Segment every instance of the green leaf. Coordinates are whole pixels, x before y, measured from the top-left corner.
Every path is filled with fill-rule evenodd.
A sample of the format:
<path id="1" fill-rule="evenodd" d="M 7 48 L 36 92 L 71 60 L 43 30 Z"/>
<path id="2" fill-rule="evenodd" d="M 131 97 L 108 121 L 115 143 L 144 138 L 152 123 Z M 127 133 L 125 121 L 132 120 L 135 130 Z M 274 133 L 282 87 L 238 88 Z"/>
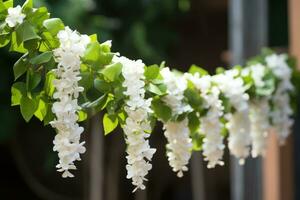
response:
<path id="1" fill-rule="evenodd" d="M 117 79 L 121 73 L 122 69 L 122 65 L 119 63 L 116 63 L 109 65 L 104 68 L 100 73 L 104 75 L 109 81 L 113 81 Z"/>
<path id="2" fill-rule="evenodd" d="M 5 46 L 9 43 L 10 39 L 8 38 L 10 38 L 10 34 L 1 34 L 0 37 L 0 48 L 4 47 Z"/>
<path id="3" fill-rule="evenodd" d="M 196 65 L 191 65 L 191 67 L 190 67 L 188 72 L 192 74 L 199 73 L 200 76 L 207 75 L 209 74 L 207 71 L 200 67 Z"/>
<path id="4" fill-rule="evenodd" d="M 38 103 L 38 107 L 34 114 L 40 121 L 43 121 L 44 119 L 47 114 L 47 110 L 48 108 L 45 102 L 42 98 L 40 98 Z"/>
<path id="5" fill-rule="evenodd" d="M 188 126 L 190 130 L 191 133 L 197 132 L 199 128 L 200 124 L 199 117 L 197 117 L 196 112 L 191 112 L 193 113 L 189 113 L 188 116 Z"/>
<path id="6" fill-rule="evenodd" d="M 22 9 L 24 10 L 29 8 L 33 8 L 33 1 L 31 0 L 25 0 L 27 1 L 23 4 Z"/>
<path id="7" fill-rule="evenodd" d="M 81 122 L 86 120 L 88 115 L 87 114 L 87 113 L 82 110 L 81 110 L 77 112 L 78 118 L 78 122 Z"/>
<path id="8" fill-rule="evenodd" d="M 26 53 L 28 50 L 24 48 L 23 44 L 18 44 L 17 41 L 17 36 L 16 32 L 13 32 L 11 35 L 11 43 L 9 51 L 12 51 L 22 53 Z"/>
<path id="9" fill-rule="evenodd" d="M 48 52 L 45 52 L 36 56 L 29 61 L 31 64 L 38 65 L 49 62 L 53 56 L 53 53 L 50 51 L 46 51 Z"/>
<path id="10" fill-rule="evenodd" d="M 89 90 L 93 85 L 93 75 L 89 72 L 85 72 L 81 73 L 81 75 L 82 79 L 79 81 L 79 85 L 83 87 L 84 87 L 85 90 Z"/>
<path id="11" fill-rule="evenodd" d="M 36 102 L 32 99 L 28 98 L 27 96 L 23 96 L 21 100 L 20 109 L 21 107 L 21 113 L 26 122 L 29 122 L 32 117 L 36 111 L 38 106 Z"/>
<path id="12" fill-rule="evenodd" d="M 24 57 L 25 56 L 22 56 L 14 65 L 13 69 L 14 73 L 15 80 L 16 80 L 26 72 L 28 68 L 28 61 L 27 63 Z"/>
<path id="13" fill-rule="evenodd" d="M 13 7 L 13 0 L 9 0 L 7 1 L 6 1 L 3 3 L 7 9 L 11 7 Z"/>
<path id="14" fill-rule="evenodd" d="M 202 103 L 202 99 L 200 95 L 196 90 L 189 88 L 185 90 L 184 95 L 187 99 L 189 104 L 194 110 L 198 110 L 201 107 Z"/>
<path id="15" fill-rule="evenodd" d="M 34 70 L 31 70 L 27 72 L 29 77 L 28 80 L 27 85 L 28 83 L 27 87 L 28 91 L 30 91 L 34 89 L 38 86 L 41 81 L 41 74 L 38 73 L 33 71 Z"/>
<path id="16" fill-rule="evenodd" d="M 50 103 L 46 104 L 47 105 L 47 109 L 48 111 L 45 117 L 44 118 L 44 125 L 48 125 L 49 123 L 55 119 L 55 116 L 52 112 L 51 107 L 52 109 L 52 104 L 48 104 Z"/>
<path id="17" fill-rule="evenodd" d="M 98 42 L 97 34 L 93 34 L 89 36 L 92 43 L 93 42 Z"/>
<path id="18" fill-rule="evenodd" d="M 193 151 L 201 151 L 202 149 L 203 140 L 205 137 L 204 135 L 199 133 L 200 132 L 196 132 L 191 134 L 193 146 Z"/>
<path id="19" fill-rule="evenodd" d="M 16 32 L 17 40 L 17 44 L 19 45 L 24 42 L 27 41 L 35 39 L 40 39 L 40 38 L 35 31 L 33 26 L 29 23 L 25 21 L 17 27 Z"/>
<path id="20" fill-rule="evenodd" d="M 166 122 L 172 117 L 172 112 L 171 108 L 170 108 L 166 105 L 165 104 L 165 103 L 157 99 L 156 99 L 152 101 L 152 108 L 158 118 L 162 119 L 165 123 Z"/>
<path id="21" fill-rule="evenodd" d="M 50 18 L 52 19 L 48 19 L 43 22 L 43 26 L 49 31 L 47 32 L 50 32 L 52 36 L 56 36 L 60 30 L 63 30 L 65 26 L 64 25 L 61 19 L 59 18 Z"/>
<path id="22" fill-rule="evenodd" d="M 45 20 L 49 19 L 50 13 L 49 15 L 48 11 L 46 7 L 39 7 L 38 9 L 34 9 L 33 12 L 29 9 L 30 12 L 27 14 L 26 19 L 38 29 L 41 29 Z"/>
<path id="23" fill-rule="evenodd" d="M 103 93 L 108 93 L 110 91 L 111 87 L 111 85 L 105 81 L 100 79 L 95 79 L 94 82 L 94 87 L 99 91 Z"/>
<path id="24" fill-rule="evenodd" d="M 145 68 L 145 72 L 144 73 L 146 80 L 151 80 L 156 79 L 159 74 L 160 70 L 158 66 L 156 65 L 152 65 L 150 66 Z"/>
<path id="25" fill-rule="evenodd" d="M 147 89 L 149 89 L 147 90 L 157 95 L 161 95 L 165 94 L 165 93 L 161 91 L 161 89 L 157 86 L 151 83 L 150 83 Z"/>
<path id="26" fill-rule="evenodd" d="M 22 82 L 16 82 L 18 83 L 14 83 L 11 89 L 11 95 L 12 93 L 11 100 L 11 105 L 13 106 L 20 105 L 21 100 L 23 96 L 26 96 L 26 84 Z"/>
<path id="27" fill-rule="evenodd" d="M 99 63 L 100 53 L 100 44 L 97 42 L 93 42 L 88 45 L 84 55 L 82 59 L 84 59 L 82 60 L 88 64 L 101 64 Z"/>
<path id="28" fill-rule="evenodd" d="M 55 90 L 55 88 L 52 82 L 53 82 L 54 79 L 55 81 L 56 76 L 55 78 L 55 73 L 53 71 L 49 71 L 46 76 L 46 78 L 44 86 L 44 90 L 49 97 L 52 97 Z"/>
<path id="29" fill-rule="evenodd" d="M 113 131 L 118 125 L 118 118 L 116 117 L 114 117 L 114 119 L 106 113 L 105 114 L 103 118 L 104 134 L 107 135 Z"/>

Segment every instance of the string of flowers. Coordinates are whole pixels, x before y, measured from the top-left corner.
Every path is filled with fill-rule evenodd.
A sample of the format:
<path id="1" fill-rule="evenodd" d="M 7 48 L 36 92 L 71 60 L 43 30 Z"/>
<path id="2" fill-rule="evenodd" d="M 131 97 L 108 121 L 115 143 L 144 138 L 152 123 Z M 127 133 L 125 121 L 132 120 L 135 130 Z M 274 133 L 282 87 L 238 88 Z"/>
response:
<path id="1" fill-rule="evenodd" d="M 202 147 L 203 151 L 204 160 L 208 161 L 207 168 L 213 168 L 217 165 L 224 165 L 222 159 L 224 152 L 225 145 L 223 143 L 223 135 L 220 133 L 223 127 L 223 123 L 219 120 L 223 115 L 224 108 L 221 101 L 219 97 L 220 95 L 220 91 L 218 87 L 212 84 L 212 80 L 211 76 L 207 75 L 200 77 L 199 73 L 192 75 L 188 74 L 186 75 L 188 79 L 192 82 L 199 91 L 201 96 L 204 100 L 204 104 L 203 107 L 208 110 L 205 116 L 200 116 L 200 132 L 204 134 L 205 136 Z"/>
<path id="2" fill-rule="evenodd" d="M 127 178 L 132 179 L 132 183 L 136 188 L 132 191 L 134 192 L 138 189 L 145 189 L 144 181 L 148 180 L 145 177 L 148 173 L 149 170 L 151 170 L 152 166 L 150 162 L 156 149 L 150 147 L 149 142 L 147 138 L 150 136 L 151 128 L 149 118 L 149 114 L 153 112 L 150 107 L 152 99 L 151 98 L 145 99 L 144 65 L 141 60 L 133 61 L 128 59 L 124 57 L 114 57 L 113 61 L 117 63 L 119 62 L 123 65 L 122 72 L 124 79 L 123 86 L 127 90 L 123 92 L 129 98 L 126 101 L 125 109 L 127 116 L 125 124 L 123 128 L 124 132 L 126 136 L 127 150 L 126 151 L 128 155 L 126 156 L 128 164 L 126 165 L 127 173 Z"/>
<path id="3" fill-rule="evenodd" d="M 244 164 L 245 158 L 247 158 L 249 154 L 249 147 L 251 142 L 250 135 L 249 111 L 248 101 L 250 96 L 246 93 L 246 89 L 243 79 L 239 77 L 239 72 L 237 69 L 227 70 L 224 74 L 219 74 L 213 77 L 213 81 L 217 84 L 220 90 L 221 90 L 225 97 L 229 99 L 230 103 L 235 110 L 235 113 L 228 113 L 226 117 L 228 121 L 225 127 L 229 130 L 228 145 L 229 149 L 232 155 L 238 158 L 240 164 Z"/>
<path id="4" fill-rule="evenodd" d="M 59 164 L 57 165 L 58 171 L 63 172 L 63 177 L 73 177 L 73 175 L 68 171 L 76 168 L 73 161 L 80 160 L 80 154 L 85 152 L 84 142 L 80 142 L 80 136 L 83 132 L 84 128 L 79 126 L 77 122 L 78 121 L 78 117 L 76 113 L 80 108 L 78 101 L 79 93 L 84 91 L 83 87 L 78 86 L 78 81 L 81 81 L 80 73 L 81 55 L 82 57 L 87 45 L 90 43 L 90 38 L 86 35 L 81 35 L 77 32 L 71 30 L 68 26 L 65 29 L 59 32 L 57 36 L 60 43 L 60 47 L 54 50 L 55 59 L 58 64 L 57 69 L 52 70 L 56 73 L 56 80 L 53 80 L 53 84 L 56 90 L 53 97 L 57 101 L 53 104 L 52 111 L 56 116 L 56 119 L 55 119 L 49 123 L 58 131 L 53 142 L 54 146 L 53 150 L 58 152 Z"/>
<path id="5" fill-rule="evenodd" d="M 163 129 L 165 130 L 164 134 L 168 141 L 168 144 L 166 145 L 169 164 L 172 168 L 174 172 L 177 172 L 177 177 L 183 177 L 183 172 L 188 170 L 187 166 L 191 157 L 192 144 L 192 140 L 190 137 L 188 125 L 188 121 L 185 117 L 182 121 L 176 122 L 169 121 L 164 123 Z M 164 80 L 164 82 L 167 88 L 167 95 L 163 97 L 163 101 L 171 108 L 174 115 L 179 115 L 193 110 L 188 104 L 184 102 L 184 92 L 187 87 L 187 83 L 185 77 L 177 77 L 167 68 L 161 69 L 161 74 Z"/>
<path id="6" fill-rule="evenodd" d="M 16 82 L 12 85 L 12 106 L 20 106 L 21 114 L 27 122 L 35 116 L 46 125 L 50 124 L 57 132 L 53 142 L 54 146 L 53 150 L 58 152 L 59 163 L 57 167 L 64 177 L 74 177 L 70 170 L 76 169 L 75 163 L 85 151 L 84 142 L 79 142 L 84 129 L 79 123 L 100 112 L 106 112 L 103 118 L 104 134 L 109 134 L 119 125 L 123 129 L 126 143 L 127 176 L 135 187 L 133 191 L 146 188 L 145 183 L 148 174 L 152 167 L 151 161 L 157 149 L 150 147 L 149 138 L 156 121 L 162 121 L 164 132 L 168 142 L 166 146 L 169 163 L 173 170 L 180 178 L 187 169 L 192 152 L 202 150 L 209 169 L 219 165 L 224 165 L 222 159 L 225 147 L 224 142 L 227 138 L 230 153 L 243 165 L 251 150 L 252 157 L 264 156 L 268 137 L 273 129 L 282 144 L 289 135 L 293 124 L 291 104 L 291 96 L 300 91 L 297 84 L 293 85 L 300 77 L 292 58 L 285 54 L 277 54 L 271 51 L 265 51 L 259 56 L 249 60 L 244 67 L 236 66 L 229 70 L 219 68 L 216 75 L 209 75 L 207 71 L 194 65 L 184 74 L 178 71 L 172 71 L 163 64 L 147 66 L 140 60 L 134 61 L 111 52 L 111 42 L 100 43 L 95 35 L 82 35 L 64 25 L 61 19 L 51 18 L 46 8 L 32 8 L 32 0 L 27 0 L 23 6 L 12 7 L 12 1 L 0 2 L 0 47 L 10 45 L 10 51 L 24 54 L 16 63 L 13 69 Z"/>

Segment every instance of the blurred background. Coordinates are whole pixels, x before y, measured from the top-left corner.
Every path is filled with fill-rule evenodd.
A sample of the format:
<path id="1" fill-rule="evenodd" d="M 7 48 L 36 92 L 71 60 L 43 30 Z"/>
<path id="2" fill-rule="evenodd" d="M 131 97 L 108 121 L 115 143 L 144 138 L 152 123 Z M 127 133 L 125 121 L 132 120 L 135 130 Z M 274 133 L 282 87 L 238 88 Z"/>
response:
<path id="1" fill-rule="evenodd" d="M 0 77 L 0 199 L 7 200 L 27 199 L 32 200 L 141 200 L 213 200 L 285 200 L 300 199 L 298 179 L 300 166 L 300 138 L 295 133 L 285 147 L 279 148 L 275 138 L 270 138 L 267 159 L 248 160 L 245 167 L 236 166 L 236 161 L 229 156 L 227 151 L 224 157 L 225 166 L 206 170 L 206 163 L 202 161 L 201 153 L 194 153 L 189 170 L 182 179 L 178 179 L 169 166 L 165 153 L 166 140 L 163 136 L 160 124 L 156 127 L 151 138 L 151 146 L 158 148 L 153 160 L 153 169 L 148 176 L 147 190 L 132 195 L 133 188 L 130 180 L 126 179 L 125 144 L 120 129 L 104 138 L 102 133 L 101 120 L 99 116 L 84 124 L 86 130 L 83 140 L 87 141 L 87 151 L 83 157 L 83 161 L 77 163 L 78 168 L 73 179 L 62 179 L 54 167 L 58 161 L 57 155 L 52 150 L 52 142 L 55 132 L 51 127 L 44 127 L 34 118 L 28 125 L 23 121 L 18 107 L 10 107 L 10 87 L 13 81 L 13 64 L 20 55 L 8 53 L 8 49 L 0 49 L 0 65 L 2 70 Z M 82 33 L 98 33 L 101 42 L 108 40 L 113 40 L 113 51 L 133 59 L 140 58 L 148 65 L 164 61 L 171 67 L 186 71 L 191 64 L 196 64 L 213 73 L 216 67 L 222 66 L 227 67 L 233 64 L 243 64 L 246 59 L 259 53 L 262 47 L 269 46 L 284 52 L 290 52 L 300 58 L 300 43 L 299 39 L 300 23 L 300 1 L 295 0 L 144 0 L 34 0 L 35 6 L 46 6 L 54 17 L 61 17 L 66 24 Z"/>

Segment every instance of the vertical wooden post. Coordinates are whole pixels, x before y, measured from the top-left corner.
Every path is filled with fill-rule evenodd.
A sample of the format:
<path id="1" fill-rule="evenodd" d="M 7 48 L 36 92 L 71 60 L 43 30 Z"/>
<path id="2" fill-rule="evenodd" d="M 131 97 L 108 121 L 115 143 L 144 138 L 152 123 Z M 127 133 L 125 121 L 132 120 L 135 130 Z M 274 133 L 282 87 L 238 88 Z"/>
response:
<path id="1" fill-rule="evenodd" d="M 288 139 L 285 145 L 281 147 L 278 146 L 278 142 L 274 134 L 269 138 L 269 143 L 266 157 L 264 163 L 264 200 L 293 200 L 295 195 L 294 194 L 294 167 L 293 142 L 293 138 L 297 136 L 291 135 Z M 289 0 L 289 39 L 290 43 L 289 45 L 291 54 L 296 57 L 299 62 L 300 58 L 300 39 L 299 35 L 300 29 L 300 11 L 299 13 L 300 5 L 300 0 Z"/>
<path id="2" fill-rule="evenodd" d="M 229 11 L 229 44 L 232 55 L 232 65 L 244 63 L 246 59 L 259 53 L 262 47 L 266 46 L 268 36 L 267 32 L 268 16 L 268 7 L 267 0 L 253 0 L 249 1 L 241 0 L 230 0 Z M 262 199 L 262 181 L 261 179 L 262 175 L 261 160 L 257 159 L 253 160 L 247 159 L 245 166 L 240 166 L 235 158 L 231 157 L 231 200 L 258 200 Z"/>

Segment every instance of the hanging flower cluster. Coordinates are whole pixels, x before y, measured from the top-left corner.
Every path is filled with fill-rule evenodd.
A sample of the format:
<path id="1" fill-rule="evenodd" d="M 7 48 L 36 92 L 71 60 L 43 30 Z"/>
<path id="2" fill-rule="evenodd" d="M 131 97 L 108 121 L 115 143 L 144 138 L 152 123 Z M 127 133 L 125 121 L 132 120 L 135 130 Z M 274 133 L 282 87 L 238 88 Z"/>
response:
<path id="1" fill-rule="evenodd" d="M 291 82 L 292 71 L 288 65 L 287 60 L 287 56 L 283 54 L 279 55 L 273 54 L 274 55 L 267 56 L 266 59 L 267 66 L 271 69 L 275 76 L 279 79 L 280 83 L 278 85 L 274 95 L 270 98 L 274 107 L 271 113 L 272 122 L 280 140 L 282 145 L 290 132 L 291 127 L 293 124 L 293 119 L 291 119 L 293 112 L 290 106 L 290 98 L 289 94 L 294 88 Z"/>
<path id="2" fill-rule="evenodd" d="M 173 122 L 171 121 L 164 124 L 164 134 L 168 141 L 168 143 L 166 146 L 168 153 L 167 153 L 169 164 L 172 168 L 174 172 L 178 172 L 177 173 L 178 178 L 183 176 L 183 171 L 187 171 L 188 169 L 187 165 L 191 157 L 192 144 L 192 140 L 190 137 L 188 125 L 188 119 L 183 120 L 178 122 Z M 187 87 L 187 80 L 183 77 L 177 77 L 167 68 L 161 69 L 161 75 L 163 76 L 164 82 L 167 88 L 167 95 L 163 97 L 163 101 L 171 108 L 174 115 L 179 115 L 193 110 L 188 104 L 184 102 L 184 92 Z"/>
<path id="3" fill-rule="evenodd" d="M 73 177 L 69 170 L 77 169 L 74 164 L 85 151 L 84 142 L 79 142 L 84 129 L 78 123 L 100 112 L 105 112 L 103 122 L 105 135 L 109 134 L 119 125 L 124 130 L 126 144 L 127 178 L 132 180 L 135 189 L 145 189 L 146 177 L 152 167 L 151 161 L 156 149 L 149 146 L 149 137 L 156 121 L 161 121 L 168 142 L 166 146 L 169 163 L 173 170 L 180 178 L 187 169 L 192 152 L 201 150 L 209 168 L 225 164 L 222 160 L 225 146 L 224 142 L 227 138 L 230 153 L 243 165 L 251 150 L 252 157 L 263 156 L 265 152 L 268 134 L 271 129 L 275 130 L 281 143 L 285 141 L 293 124 L 290 94 L 300 90 L 292 85 L 299 75 L 295 69 L 291 57 L 284 54 L 278 55 L 273 52 L 265 52 L 260 56 L 250 60 L 245 67 L 237 66 L 229 70 L 218 69 L 216 75 L 210 75 L 203 69 L 194 65 L 184 74 L 178 71 L 171 71 L 168 67 L 155 65 L 147 66 L 140 60 L 134 61 L 111 52 L 111 42 L 100 43 L 95 35 L 82 35 L 64 26 L 61 19 L 51 18 L 46 8 L 32 8 L 32 1 L 26 1 L 24 5 L 13 8 L 11 4 L 0 1 L 0 48 L 10 44 L 10 50 L 24 54 L 17 62 L 14 67 L 15 82 L 12 87 L 12 106 L 19 105 L 23 117 L 28 122 L 33 116 L 56 129 L 57 133 L 54 139 L 54 151 L 58 152 L 59 163 L 57 167 L 64 177 Z"/>
<path id="4" fill-rule="evenodd" d="M 113 61 L 122 64 L 122 74 L 125 80 L 122 85 L 127 89 L 124 93 L 128 98 L 126 101 L 125 110 L 127 117 L 123 129 L 126 137 L 127 149 L 126 151 L 128 155 L 126 156 L 128 164 L 126 165 L 127 173 L 127 178 L 132 180 L 132 184 L 136 187 L 134 190 L 140 189 L 144 190 L 145 188 L 144 181 L 148 180 L 145 177 L 148 173 L 149 170 L 151 170 L 152 166 L 150 162 L 156 149 L 150 147 L 148 139 L 150 135 L 151 129 L 149 118 L 149 114 L 153 112 L 150 107 L 152 99 L 151 98 L 145 99 L 144 64 L 141 60 L 133 61 L 128 59 L 124 57 L 114 57 Z"/>
<path id="5" fill-rule="evenodd" d="M 246 92 L 247 89 L 242 78 L 239 76 L 239 72 L 237 69 L 227 70 L 224 74 L 219 74 L 213 77 L 213 80 L 218 86 L 226 98 L 228 98 L 232 106 L 236 111 L 233 113 L 228 113 L 226 117 L 228 121 L 225 127 L 229 130 L 228 146 L 230 151 L 232 155 L 236 156 L 239 160 L 239 164 L 244 164 L 245 159 L 249 154 L 249 150 L 251 141 L 250 136 L 249 111 L 248 100 L 249 100 L 249 96 Z"/>
<path id="6" fill-rule="evenodd" d="M 224 108 L 220 99 L 220 91 L 218 87 L 212 84 L 212 76 L 207 75 L 200 77 L 199 73 L 193 75 L 189 74 L 186 74 L 188 80 L 189 80 L 193 83 L 200 93 L 200 94 L 204 101 L 203 107 L 208 110 L 205 116 L 201 116 L 200 123 L 200 132 L 204 134 L 205 136 L 202 147 L 203 150 L 204 160 L 208 161 L 207 168 L 213 168 L 217 165 L 224 165 L 224 162 L 222 160 L 223 155 L 225 146 L 223 143 L 223 135 L 220 133 L 223 127 L 223 123 L 219 120 L 223 114 L 223 110 Z"/>
<path id="7" fill-rule="evenodd" d="M 49 123 L 58 131 L 54 141 L 54 146 L 53 150 L 58 152 L 59 164 L 57 165 L 58 171 L 63 172 L 63 177 L 73 177 L 73 175 L 68 171 L 76 168 L 73 161 L 80 160 L 80 154 L 85 152 L 84 142 L 80 142 L 80 136 L 85 129 L 77 124 L 78 118 L 76 113 L 80 108 L 78 101 L 79 93 L 84 91 L 83 87 L 78 86 L 78 81 L 81 81 L 80 70 L 81 58 L 83 55 L 90 40 L 87 35 L 81 35 L 77 32 L 71 30 L 68 26 L 65 29 L 59 32 L 57 36 L 60 43 L 60 47 L 54 50 L 55 59 L 58 64 L 57 69 L 54 70 L 57 79 L 52 81 L 56 90 L 53 97 L 56 101 L 53 105 L 52 112 L 56 115 L 56 119 L 55 119 Z"/>
<path id="8" fill-rule="evenodd" d="M 258 101 L 254 101 L 250 103 L 250 121 L 251 131 L 252 149 L 251 153 L 254 158 L 258 156 L 264 156 L 265 154 L 266 145 L 268 133 L 270 127 L 269 118 L 270 108 L 268 99 L 264 98 L 266 99 L 263 99 Z"/>

